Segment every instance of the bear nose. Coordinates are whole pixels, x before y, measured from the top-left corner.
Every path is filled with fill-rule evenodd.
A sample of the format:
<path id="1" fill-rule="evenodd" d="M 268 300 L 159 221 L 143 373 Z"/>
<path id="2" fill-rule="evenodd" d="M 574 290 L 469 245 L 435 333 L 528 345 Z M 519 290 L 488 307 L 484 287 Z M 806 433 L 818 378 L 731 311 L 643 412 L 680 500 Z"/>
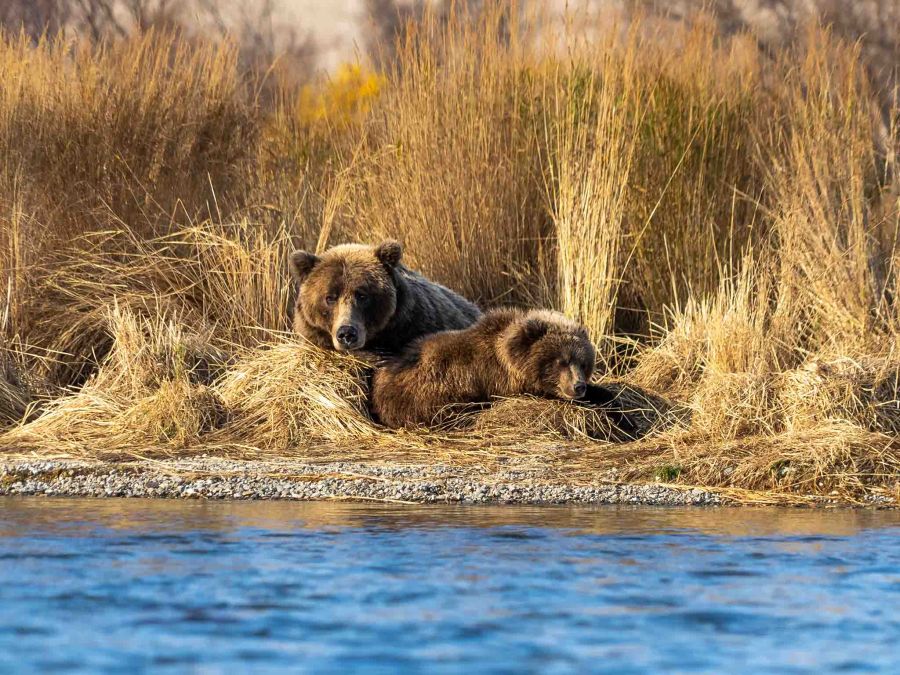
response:
<path id="1" fill-rule="evenodd" d="M 341 345 L 348 346 L 355 344 L 358 338 L 358 330 L 353 326 L 349 325 L 345 325 L 338 328 L 336 335 L 338 341 Z"/>
<path id="2" fill-rule="evenodd" d="M 574 394 L 576 398 L 582 398 L 586 393 L 587 386 L 583 383 L 578 383 L 574 385 Z"/>

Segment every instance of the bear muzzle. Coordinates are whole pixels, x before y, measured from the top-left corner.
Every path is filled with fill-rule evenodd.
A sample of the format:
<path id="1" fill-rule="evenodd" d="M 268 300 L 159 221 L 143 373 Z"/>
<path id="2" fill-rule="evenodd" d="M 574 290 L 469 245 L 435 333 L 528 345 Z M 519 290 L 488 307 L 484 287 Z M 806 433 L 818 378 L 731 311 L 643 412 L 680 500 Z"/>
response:
<path id="1" fill-rule="evenodd" d="M 364 320 L 351 302 L 343 300 L 338 303 L 333 321 L 331 337 L 334 348 L 339 351 L 352 351 L 364 347 L 368 336 Z"/>
<path id="2" fill-rule="evenodd" d="M 559 384 L 559 393 L 562 398 L 566 399 L 575 400 L 583 398 L 587 391 L 587 384 L 584 376 L 578 368 L 570 367 L 561 373 Z"/>
<path id="3" fill-rule="evenodd" d="M 335 348 L 340 351 L 351 351 L 362 348 L 365 343 L 366 335 L 365 328 L 357 325 L 349 324 L 342 324 L 333 332 L 332 339 Z"/>
<path id="4" fill-rule="evenodd" d="M 567 384 L 560 387 L 560 391 L 561 397 L 565 399 L 576 400 L 583 398 L 585 396 L 587 389 L 585 382 L 576 382 L 578 383 Z"/>

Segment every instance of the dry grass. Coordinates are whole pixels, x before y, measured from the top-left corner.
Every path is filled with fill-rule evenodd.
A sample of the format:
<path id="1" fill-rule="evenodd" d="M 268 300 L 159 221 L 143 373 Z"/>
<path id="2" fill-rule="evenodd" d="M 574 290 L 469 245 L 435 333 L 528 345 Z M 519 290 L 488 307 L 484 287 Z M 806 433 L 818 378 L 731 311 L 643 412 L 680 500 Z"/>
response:
<path id="1" fill-rule="evenodd" d="M 28 238 L 28 250 L 40 254 L 43 246 L 94 229 L 107 222 L 110 211 L 128 219 L 132 226 L 163 227 L 170 213 L 179 206 L 191 212 L 205 208 L 212 184 L 220 192 L 230 189 L 241 174 L 241 163 L 252 150 L 258 123 L 242 90 L 235 50 L 227 46 L 205 46 L 150 32 L 144 36 L 100 46 L 58 40 L 32 45 L 26 36 L 5 36 L 0 46 L 0 148 L 4 161 L 0 178 L 3 196 L 20 193 L 37 227 L 22 234 Z"/>
<path id="2" fill-rule="evenodd" d="M 801 500 L 814 493 L 855 501 L 896 493 L 900 475 L 897 277 L 900 192 L 895 171 L 897 137 L 881 121 L 859 49 L 813 26 L 793 43 L 764 52 L 747 35 L 721 36 L 704 20 L 657 37 L 650 24 L 553 40 L 521 22 L 513 6 L 474 15 L 459 11 L 443 23 L 432 16 L 407 32 L 391 71 L 359 80 L 366 96 L 334 81 L 319 94 L 285 89 L 275 110 L 260 108 L 229 46 L 186 45 L 174 37 L 152 34 L 101 47 L 0 40 L 0 268 L 3 274 L 0 445 L 4 452 L 107 458 L 215 453 L 228 456 L 445 463 L 486 473 L 513 468 L 581 484 L 611 477 L 714 486 L 752 502 L 751 489 Z M 564 310 L 587 323 L 604 354 L 603 381 L 619 389 L 624 420 L 589 406 L 534 399 L 508 400 L 431 433 L 388 432 L 372 424 L 366 408 L 370 364 L 303 345 L 284 333 L 292 293 L 285 263 L 289 250 L 383 236 L 403 238 L 409 263 L 483 303 L 539 304 Z M 326 106 L 328 87 L 343 92 Z"/>
<path id="3" fill-rule="evenodd" d="M 442 30 L 436 17 L 430 17 L 416 30 L 410 31 L 398 52 L 398 61 L 380 100 L 372 107 L 363 135 L 364 153 L 353 165 L 353 189 L 347 198 L 346 214 L 352 222 L 337 235 L 354 238 L 396 237 L 404 242 L 409 252 L 408 261 L 436 280 L 449 284 L 477 302 L 514 303 L 546 300 L 542 295 L 553 277 L 547 265 L 551 221 L 547 212 L 542 166 L 547 157 L 543 135 L 542 94 L 553 66 L 535 60 L 527 36 L 514 33 L 503 39 L 504 27 L 512 20 L 513 10 L 494 11 L 477 20 L 461 10 L 453 29 Z"/>
<path id="4" fill-rule="evenodd" d="M 255 349 L 239 360 L 227 373 L 217 388 L 226 404 L 236 412 L 237 418 L 229 428 L 230 436 L 239 441 L 257 445 L 264 449 L 288 453 L 296 446 L 333 443 L 348 440 L 364 443 L 378 434 L 367 413 L 367 366 L 353 358 L 325 352 L 308 345 L 288 341 Z"/>
<path id="5" fill-rule="evenodd" d="M 473 427 L 476 432 L 488 437 L 506 434 L 518 439 L 525 437 L 533 439 L 546 438 L 550 440 L 589 441 L 607 443 L 626 443 L 660 433 L 684 421 L 686 411 L 679 409 L 662 397 L 622 382 L 607 381 L 602 384 L 614 394 L 612 405 L 595 405 L 588 402 L 569 402 L 528 397 L 501 400 L 477 415 Z"/>
<path id="6" fill-rule="evenodd" d="M 555 234 L 558 252 L 557 269 L 558 306 L 567 314 L 582 322 L 596 341 L 612 332 L 621 274 L 626 223 L 628 186 L 631 180 L 642 117 L 643 82 L 636 69 L 636 42 L 630 38 L 623 55 L 607 44 L 596 71 L 575 74 L 556 86 L 572 90 L 562 102 L 568 109 L 558 114 L 562 121 L 555 156 L 558 167 L 552 178 Z"/>
<path id="7" fill-rule="evenodd" d="M 32 395 L 27 384 L 23 380 L 16 362 L 4 353 L 0 365 L 0 428 L 13 424 L 27 417 L 31 411 Z"/>
<path id="8" fill-rule="evenodd" d="M 78 390 L 50 401 L 38 417 L 7 432 L 4 437 L 7 445 L 20 448 L 51 448 L 78 456 L 108 456 L 134 449 L 158 447 L 186 448 L 198 443 L 202 435 L 220 426 L 225 414 L 225 407 L 209 386 L 228 361 L 226 355 L 210 346 L 203 335 L 190 334 L 175 318 L 169 320 L 162 314 L 151 320 L 140 318 L 130 311 L 114 306 L 105 318 L 112 340 L 111 348 L 90 380 Z M 104 439 L 98 447 L 97 438 Z"/>

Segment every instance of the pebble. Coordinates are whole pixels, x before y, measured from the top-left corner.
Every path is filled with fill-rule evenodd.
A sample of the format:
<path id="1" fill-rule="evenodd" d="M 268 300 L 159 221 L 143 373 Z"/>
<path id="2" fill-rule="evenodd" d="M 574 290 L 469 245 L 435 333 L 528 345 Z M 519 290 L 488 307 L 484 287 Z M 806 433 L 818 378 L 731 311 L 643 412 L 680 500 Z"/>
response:
<path id="1" fill-rule="evenodd" d="M 239 461 L 205 457 L 182 460 L 143 462 L 116 465 L 69 460 L 17 461 L 0 464 L 0 495 L 23 495 L 149 497 L 192 499 L 286 499 L 300 500 L 345 499 L 437 503 L 706 505 L 717 505 L 726 501 L 711 491 L 646 484 L 630 484 L 611 481 L 589 485 L 569 485 L 543 480 L 532 471 L 500 471 L 487 481 L 481 473 L 475 478 L 463 469 L 442 465 L 392 465 L 348 463 L 313 464 L 274 460 Z"/>

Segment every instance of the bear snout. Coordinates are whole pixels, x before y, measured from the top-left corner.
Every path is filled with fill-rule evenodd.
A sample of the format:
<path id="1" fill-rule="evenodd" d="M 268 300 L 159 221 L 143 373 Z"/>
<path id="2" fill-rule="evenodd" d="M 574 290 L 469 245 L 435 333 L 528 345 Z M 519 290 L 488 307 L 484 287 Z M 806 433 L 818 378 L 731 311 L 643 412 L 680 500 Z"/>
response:
<path id="1" fill-rule="evenodd" d="M 587 389 L 586 385 L 583 381 L 571 382 L 562 382 L 559 389 L 561 398 L 575 400 L 583 398 L 585 396 Z"/>
<path id="2" fill-rule="evenodd" d="M 347 351 L 357 349 L 363 346 L 365 339 L 364 331 L 360 330 L 357 326 L 350 324 L 344 324 L 339 326 L 335 332 L 334 337 L 335 347 L 340 350 Z"/>
<path id="3" fill-rule="evenodd" d="M 585 375 L 579 367 L 571 366 L 561 371 L 558 387 L 560 396 L 565 399 L 575 400 L 583 398 L 587 391 L 587 384 Z"/>

